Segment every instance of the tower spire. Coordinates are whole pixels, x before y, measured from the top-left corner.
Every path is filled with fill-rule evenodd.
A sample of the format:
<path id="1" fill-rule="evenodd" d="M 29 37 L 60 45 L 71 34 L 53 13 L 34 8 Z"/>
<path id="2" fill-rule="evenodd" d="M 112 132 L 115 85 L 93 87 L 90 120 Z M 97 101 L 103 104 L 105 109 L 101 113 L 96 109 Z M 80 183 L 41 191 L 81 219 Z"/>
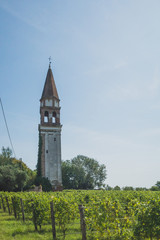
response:
<path id="1" fill-rule="evenodd" d="M 50 64 L 49 62 L 49 68 L 47 74 L 46 79 L 43 90 L 41 99 L 49 98 L 53 98 L 54 96 L 58 101 L 59 99 L 59 98 L 56 86 L 53 75 Z"/>

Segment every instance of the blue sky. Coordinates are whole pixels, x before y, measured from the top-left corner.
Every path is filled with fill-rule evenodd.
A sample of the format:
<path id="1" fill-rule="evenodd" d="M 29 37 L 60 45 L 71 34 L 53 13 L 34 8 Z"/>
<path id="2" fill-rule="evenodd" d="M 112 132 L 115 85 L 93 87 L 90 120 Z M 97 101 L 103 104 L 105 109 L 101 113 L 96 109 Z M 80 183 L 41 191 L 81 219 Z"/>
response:
<path id="1" fill-rule="evenodd" d="M 35 169 L 37 161 L 39 110 L 39 102 L 42 92 L 48 68 L 48 57 L 52 56 L 52 69 L 61 102 L 62 144 L 62 160 L 70 159 L 79 154 L 94 158 L 107 166 L 107 178 L 106 183 L 113 187 L 118 186 L 150 187 L 160 180 L 160 55 L 160 30 L 159 26 L 160 18 L 160 0 L 83 0 L 79 1 L 71 0 L 62 1 L 50 0 L 46 1 L 38 0 L 17 1 L 0 0 L 0 96 L 2 100 L 17 158 L 21 158 L 30 168 Z M 10 146 L 2 114 L 0 110 L 0 148 Z"/>

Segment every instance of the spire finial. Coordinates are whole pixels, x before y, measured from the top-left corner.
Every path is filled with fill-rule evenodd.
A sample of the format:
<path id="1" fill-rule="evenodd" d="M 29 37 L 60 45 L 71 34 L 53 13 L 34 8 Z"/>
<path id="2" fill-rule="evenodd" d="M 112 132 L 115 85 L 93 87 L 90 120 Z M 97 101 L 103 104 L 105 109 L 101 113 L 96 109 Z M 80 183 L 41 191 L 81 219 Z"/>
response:
<path id="1" fill-rule="evenodd" d="M 49 69 L 51 66 L 51 55 L 49 58 Z"/>

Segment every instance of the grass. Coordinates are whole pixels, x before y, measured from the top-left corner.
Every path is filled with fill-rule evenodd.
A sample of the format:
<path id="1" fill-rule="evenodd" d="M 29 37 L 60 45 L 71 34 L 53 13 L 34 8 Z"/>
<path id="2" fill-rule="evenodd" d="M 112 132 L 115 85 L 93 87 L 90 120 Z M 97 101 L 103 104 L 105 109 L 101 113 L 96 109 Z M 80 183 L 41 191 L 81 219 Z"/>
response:
<path id="1" fill-rule="evenodd" d="M 15 220 L 14 216 L 13 215 L 9 216 L 7 212 L 4 213 L 1 208 L 0 211 L 0 240 L 49 240 L 53 240 L 51 228 L 51 224 L 46 224 L 42 225 L 42 229 L 41 230 L 36 232 L 33 225 L 32 221 L 26 221 L 25 223 L 20 220 Z M 78 221 L 72 225 L 70 225 L 70 228 L 67 233 L 65 240 L 81 240 L 82 238 L 82 234 L 81 236 L 79 223 Z M 64 239 L 61 232 L 60 231 L 57 226 L 56 230 L 57 236 L 57 240 L 61 240 Z"/>
<path id="2" fill-rule="evenodd" d="M 35 231 L 33 223 L 31 221 L 27 221 L 24 223 L 20 220 L 15 220 L 14 216 L 13 215 L 9 216 L 8 213 L 4 213 L 0 208 L 0 240 L 13 240 L 11 239 L 20 240 L 51 240 L 53 239 L 52 235 L 51 226 L 50 224 L 44 225 L 43 225 L 41 230 L 37 232 Z M 82 238 L 80 233 L 79 224 L 75 223 L 76 224 L 71 225 L 69 230 L 66 236 L 65 240 L 81 240 Z M 62 234 L 57 227 L 57 238 L 58 240 L 62 240 L 63 239 Z"/>

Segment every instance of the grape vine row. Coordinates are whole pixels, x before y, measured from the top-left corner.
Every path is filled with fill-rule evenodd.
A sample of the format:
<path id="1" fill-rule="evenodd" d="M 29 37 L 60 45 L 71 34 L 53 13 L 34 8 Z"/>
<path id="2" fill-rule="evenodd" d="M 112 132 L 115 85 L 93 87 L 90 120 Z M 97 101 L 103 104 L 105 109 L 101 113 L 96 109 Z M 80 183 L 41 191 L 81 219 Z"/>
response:
<path id="1" fill-rule="evenodd" d="M 86 238 L 94 240 L 114 240 L 145 239 L 160 239 L 160 197 L 159 192 L 155 192 L 145 191 L 141 192 L 135 191 L 102 191 L 104 190 L 80 191 L 71 190 L 60 192 L 51 193 L 23 192 L 18 193 L 6 192 L 0 192 L 0 205 L 2 209 L 10 214 L 14 214 L 16 219 L 30 220 L 33 222 L 36 232 L 43 227 L 45 227 L 45 223 L 51 224 L 51 214 L 50 203 L 53 202 L 54 210 L 54 216 L 56 224 L 56 228 L 58 228 L 62 234 L 64 239 L 71 223 L 79 223 L 80 221 L 79 205 L 83 205 L 84 215 L 84 220 L 86 232 Z"/>

